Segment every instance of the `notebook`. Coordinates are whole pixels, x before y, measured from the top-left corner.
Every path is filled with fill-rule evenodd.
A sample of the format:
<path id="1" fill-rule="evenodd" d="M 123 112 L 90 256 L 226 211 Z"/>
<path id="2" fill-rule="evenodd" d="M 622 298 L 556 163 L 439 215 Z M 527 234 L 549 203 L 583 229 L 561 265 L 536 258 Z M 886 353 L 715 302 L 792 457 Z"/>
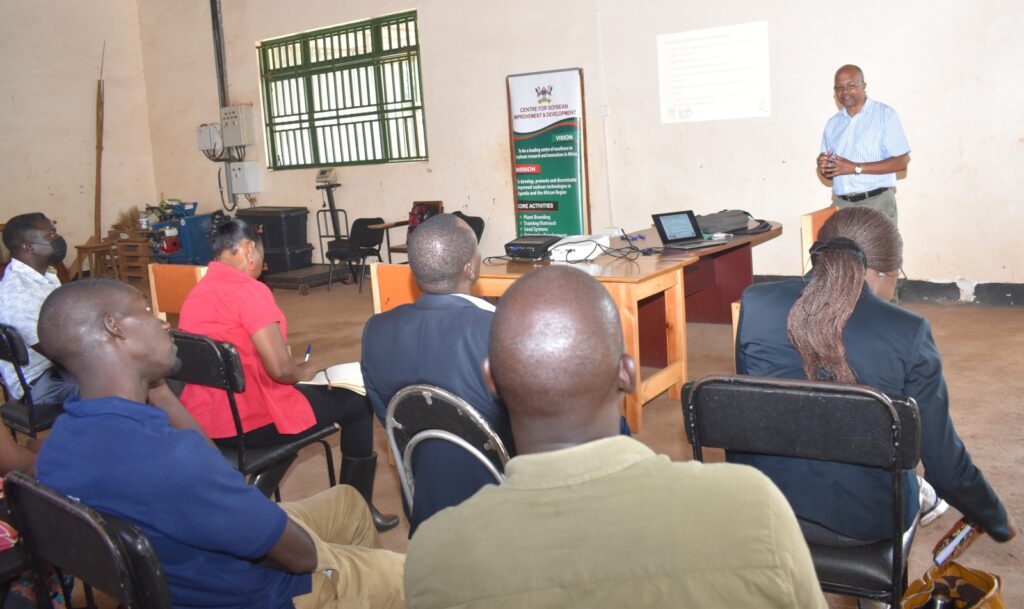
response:
<path id="1" fill-rule="evenodd" d="M 691 210 L 658 214 L 653 214 L 652 218 L 663 245 L 667 249 L 692 249 L 720 245 L 722 241 L 705 240 L 694 215 Z"/>
<path id="2" fill-rule="evenodd" d="M 336 388 L 344 388 L 365 396 L 366 392 L 359 361 L 350 363 L 338 364 L 319 371 L 311 380 L 302 382 L 299 384 L 320 385 Z"/>

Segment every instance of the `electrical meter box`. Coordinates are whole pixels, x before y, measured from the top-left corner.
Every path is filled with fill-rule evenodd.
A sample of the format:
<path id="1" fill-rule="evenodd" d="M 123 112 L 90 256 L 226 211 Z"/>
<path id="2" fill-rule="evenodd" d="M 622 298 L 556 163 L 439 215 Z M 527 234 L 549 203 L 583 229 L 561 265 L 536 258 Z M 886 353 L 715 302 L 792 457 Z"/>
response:
<path id="1" fill-rule="evenodd" d="M 236 194 L 251 194 L 260 192 L 260 183 L 259 164 L 255 161 L 244 161 L 242 162 L 234 162 L 228 163 L 229 176 L 232 192 Z"/>
<path id="2" fill-rule="evenodd" d="M 220 108 L 221 138 L 225 147 L 253 145 L 252 110 L 252 105 L 238 105 Z"/>
<path id="3" fill-rule="evenodd" d="M 220 133 L 215 125 L 204 124 L 197 127 L 197 148 L 201 151 L 215 151 L 222 148 Z"/>

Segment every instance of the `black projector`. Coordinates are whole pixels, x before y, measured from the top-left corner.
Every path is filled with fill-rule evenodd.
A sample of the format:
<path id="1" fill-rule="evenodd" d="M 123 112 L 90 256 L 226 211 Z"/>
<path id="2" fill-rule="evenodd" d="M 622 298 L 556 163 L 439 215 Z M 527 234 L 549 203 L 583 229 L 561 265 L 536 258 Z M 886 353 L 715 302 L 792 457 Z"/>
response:
<path id="1" fill-rule="evenodd" d="M 506 256 L 514 258 L 531 259 L 538 259 L 542 257 L 547 253 L 551 246 L 558 242 L 562 238 L 558 236 L 537 235 L 539 236 L 526 236 L 515 239 L 505 244 Z"/>

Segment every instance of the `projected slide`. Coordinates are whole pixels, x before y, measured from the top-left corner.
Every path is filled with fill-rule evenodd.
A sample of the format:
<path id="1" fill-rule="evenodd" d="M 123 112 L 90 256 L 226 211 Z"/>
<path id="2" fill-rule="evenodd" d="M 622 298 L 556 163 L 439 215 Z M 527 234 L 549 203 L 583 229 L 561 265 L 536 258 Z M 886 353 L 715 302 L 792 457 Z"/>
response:
<path id="1" fill-rule="evenodd" d="M 766 21 L 748 23 L 661 35 L 657 36 L 661 123 L 691 122 L 771 116 L 768 30 Z"/>

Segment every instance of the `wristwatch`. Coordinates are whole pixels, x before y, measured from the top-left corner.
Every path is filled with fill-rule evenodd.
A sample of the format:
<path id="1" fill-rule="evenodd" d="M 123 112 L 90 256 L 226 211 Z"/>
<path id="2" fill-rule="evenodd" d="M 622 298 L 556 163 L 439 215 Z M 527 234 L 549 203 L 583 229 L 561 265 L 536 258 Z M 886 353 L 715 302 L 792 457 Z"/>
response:
<path id="1" fill-rule="evenodd" d="M 862 166 L 859 164 L 857 164 L 854 169 L 855 174 L 859 174 L 858 175 L 862 173 Z"/>

